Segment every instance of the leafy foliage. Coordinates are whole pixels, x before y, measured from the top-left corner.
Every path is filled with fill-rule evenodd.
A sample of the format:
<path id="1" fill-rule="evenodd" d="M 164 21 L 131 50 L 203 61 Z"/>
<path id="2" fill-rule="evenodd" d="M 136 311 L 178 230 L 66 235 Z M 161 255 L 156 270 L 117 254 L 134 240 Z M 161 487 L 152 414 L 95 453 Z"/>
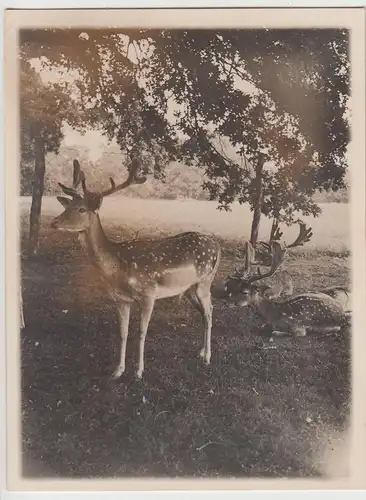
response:
<path id="1" fill-rule="evenodd" d="M 339 189 L 344 187 L 344 176 L 346 168 L 346 148 L 349 140 L 347 122 L 344 115 L 349 91 L 349 66 L 347 48 L 347 32 L 330 30 L 286 31 L 252 30 L 218 32 L 205 31 L 163 32 L 160 37 L 159 51 L 155 51 L 156 65 L 162 67 L 161 74 L 172 75 L 164 81 L 164 91 L 185 97 L 185 106 L 176 113 L 178 124 L 189 138 L 185 144 L 185 155 L 207 165 L 207 173 L 210 179 L 205 185 L 212 199 L 218 199 L 221 207 L 227 209 L 234 200 L 253 205 L 255 199 L 253 174 L 248 165 L 256 165 L 260 152 L 265 152 L 272 166 L 264 172 L 264 200 L 263 213 L 292 223 L 292 211 L 296 209 L 308 214 L 319 215 L 319 208 L 310 200 L 316 189 Z M 219 151 L 214 142 L 223 135 L 237 154 L 245 159 L 244 166 Z M 253 88 L 245 92 L 242 80 L 252 83 Z M 157 100 L 162 91 L 160 87 L 155 96 Z"/>
<path id="2" fill-rule="evenodd" d="M 44 142 L 45 148 L 45 153 L 53 152 L 57 153 L 63 138 L 62 125 L 65 120 L 69 121 L 74 127 L 81 126 L 80 116 L 73 105 L 71 100 L 67 93 L 66 85 L 61 85 L 60 83 L 48 84 L 44 83 L 40 76 L 30 63 L 29 58 L 23 53 L 20 62 L 20 114 L 21 160 L 27 164 L 34 159 L 34 140 L 35 136 L 41 136 Z"/>
<path id="3" fill-rule="evenodd" d="M 204 184 L 211 199 L 218 200 L 220 208 L 229 209 L 234 200 L 253 206 L 255 200 L 253 173 L 259 154 L 265 153 L 268 159 L 263 174 L 264 195 L 262 213 L 291 224 L 293 209 L 316 216 L 321 211 L 311 198 L 315 191 L 331 189 L 335 191 L 345 188 L 346 152 L 349 137 L 347 112 L 349 78 L 348 32 L 344 30 L 126 30 L 122 31 L 89 29 L 85 31 L 73 30 L 34 30 L 21 32 L 21 43 L 33 57 L 41 57 L 44 67 L 56 68 L 64 74 L 74 74 L 73 91 L 81 105 L 85 123 L 99 127 L 109 139 L 116 139 L 119 147 L 129 155 L 142 157 L 145 170 L 153 168 L 158 178 L 163 178 L 166 165 L 173 160 L 182 159 L 186 164 L 204 167 L 207 178 Z"/>
<path id="4" fill-rule="evenodd" d="M 112 145 L 106 147 L 98 159 L 93 159 L 89 157 L 90 150 L 86 147 L 76 146 L 72 148 L 61 144 L 58 154 L 50 153 L 46 156 L 45 194 L 54 196 L 60 194 L 59 182 L 69 185 L 73 159 L 77 156 L 86 175 L 89 188 L 95 190 L 108 187 L 109 183 L 109 177 L 113 177 L 118 182 L 126 177 L 128 163 L 126 155 L 122 155 L 118 146 Z M 183 166 L 178 162 L 171 162 L 164 168 L 164 182 L 159 178 L 150 177 L 145 184 L 138 186 L 131 186 L 123 192 L 123 196 L 130 196 L 142 198 L 150 198 L 173 199 L 186 198 L 207 200 L 208 196 L 207 192 L 201 187 L 205 177 L 203 171 L 192 166 Z M 22 195 L 30 196 L 32 192 L 33 165 L 23 162 L 21 172 Z"/>

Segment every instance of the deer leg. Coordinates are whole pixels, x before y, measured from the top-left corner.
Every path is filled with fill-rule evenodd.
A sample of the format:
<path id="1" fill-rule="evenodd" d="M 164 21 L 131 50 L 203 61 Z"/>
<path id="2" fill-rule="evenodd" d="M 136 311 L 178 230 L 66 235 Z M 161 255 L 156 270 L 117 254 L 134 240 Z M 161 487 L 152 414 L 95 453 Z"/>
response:
<path id="1" fill-rule="evenodd" d="M 205 311 L 200 302 L 197 296 L 196 291 L 192 290 L 189 290 L 186 295 L 187 298 L 190 303 L 194 308 L 198 310 L 201 316 L 203 322 L 204 332 L 204 337 L 203 348 L 200 350 L 199 355 L 202 358 L 204 358 L 206 349 L 205 350 L 206 342 L 206 328 L 205 315 Z"/>
<path id="2" fill-rule="evenodd" d="M 194 290 L 190 290 L 186 293 L 186 297 L 192 306 L 198 310 L 202 317 L 203 319 L 204 317 L 204 311 L 199 300 L 198 299 L 195 291 Z"/>
<path id="3" fill-rule="evenodd" d="M 136 377 L 141 380 L 142 374 L 144 370 L 144 349 L 146 336 L 149 324 L 154 307 L 155 299 L 151 298 L 146 299 L 141 305 L 140 327 L 139 346 L 139 355 L 138 368 L 136 373 Z"/>
<path id="4" fill-rule="evenodd" d="M 287 324 L 288 323 L 282 321 L 278 321 L 273 325 L 272 336 L 281 337 L 286 336 L 290 336 L 291 334 L 291 326 Z"/>
<path id="5" fill-rule="evenodd" d="M 116 369 L 111 378 L 116 379 L 120 377 L 124 373 L 125 369 L 125 365 L 126 349 L 128 334 L 129 326 L 130 310 L 131 306 L 127 303 L 120 303 L 117 308 L 118 315 L 120 328 L 121 342 L 120 360 Z"/>
<path id="6" fill-rule="evenodd" d="M 196 292 L 196 296 L 201 307 L 203 312 L 204 333 L 203 340 L 203 347 L 200 352 L 200 356 L 204 359 L 205 364 L 210 364 L 211 352 L 211 340 L 212 318 L 212 314 L 213 308 L 211 298 L 210 286 L 204 285 L 198 285 Z"/>
<path id="7" fill-rule="evenodd" d="M 184 291 L 183 293 L 177 296 L 176 297 L 178 307 L 182 306 L 181 305 L 184 294 Z"/>
<path id="8" fill-rule="evenodd" d="M 323 326 L 321 327 L 313 328 L 314 331 L 317 332 L 325 334 L 332 334 L 339 333 L 340 329 L 341 331 L 341 326 Z"/>

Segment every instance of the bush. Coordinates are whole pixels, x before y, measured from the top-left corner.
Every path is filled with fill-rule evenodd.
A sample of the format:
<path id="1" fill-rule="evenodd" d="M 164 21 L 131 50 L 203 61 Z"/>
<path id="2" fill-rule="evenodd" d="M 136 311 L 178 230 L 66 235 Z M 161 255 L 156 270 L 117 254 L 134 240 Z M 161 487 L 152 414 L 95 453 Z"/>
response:
<path id="1" fill-rule="evenodd" d="M 127 176 L 127 170 L 123 163 L 125 159 L 118 147 L 112 146 L 107 147 L 102 156 L 96 161 L 92 162 L 89 155 L 90 150 L 79 146 L 74 148 L 62 146 L 58 155 L 51 153 L 46 156 L 45 195 L 54 195 L 60 194 L 59 182 L 69 184 L 72 178 L 72 163 L 74 158 L 78 158 L 87 177 L 88 186 L 92 189 L 98 190 L 102 187 L 107 187 L 109 177 L 113 177 L 117 182 Z M 201 187 L 206 179 L 204 169 L 183 165 L 178 162 L 173 162 L 166 168 L 165 181 L 150 177 L 146 184 L 138 186 L 132 186 L 126 190 L 125 195 L 143 198 L 156 198 L 173 200 L 180 199 L 186 199 L 209 200 L 208 193 Z M 21 163 L 20 174 L 20 191 L 22 196 L 30 196 L 32 192 L 33 165 L 27 163 Z M 317 192 L 314 196 L 315 203 L 348 203 L 348 194 L 347 190 L 335 192 Z"/>

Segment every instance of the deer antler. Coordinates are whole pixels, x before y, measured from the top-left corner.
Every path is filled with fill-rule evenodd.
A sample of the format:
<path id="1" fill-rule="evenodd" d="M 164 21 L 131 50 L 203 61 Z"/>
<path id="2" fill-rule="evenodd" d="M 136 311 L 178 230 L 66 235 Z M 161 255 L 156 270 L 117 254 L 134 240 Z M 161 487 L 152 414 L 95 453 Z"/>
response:
<path id="1" fill-rule="evenodd" d="M 262 279 L 267 278 L 275 274 L 276 271 L 280 268 L 284 261 L 287 251 L 287 249 L 283 247 L 281 243 L 277 241 L 272 241 L 270 249 L 271 261 L 270 270 L 263 274 L 261 272 L 259 266 L 257 269 L 257 274 L 253 276 L 246 279 L 245 280 L 246 283 L 249 284 Z"/>
<path id="2" fill-rule="evenodd" d="M 83 171 L 80 172 L 80 176 L 83 192 L 85 196 L 91 193 L 89 191 L 87 188 L 86 183 L 86 179 L 85 175 Z"/>
<path id="3" fill-rule="evenodd" d="M 282 238 L 283 234 L 279 227 L 279 223 L 278 219 L 273 219 L 270 235 L 269 240 L 268 242 L 260 241 L 258 243 L 263 246 L 266 251 L 269 252 L 272 240 L 273 241 L 278 241 Z"/>
<path id="4" fill-rule="evenodd" d="M 236 268 L 233 277 L 238 278 L 242 278 L 248 276 L 250 272 L 252 266 L 254 262 L 254 257 L 255 251 L 253 247 L 249 241 L 246 241 L 244 247 L 245 254 L 244 265 L 242 268 Z"/>
<path id="5" fill-rule="evenodd" d="M 82 198 L 78 192 L 77 191 L 78 187 L 85 177 L 84 173 L 81 170 L 79 161 L 75 159 L 73 162 L 73 183 L 72 187 L 68 187 L 63 184 L 59 182 L 58 184 L 62 189 L 65 194 L 72 197 L 73 199 L 78 198 Z M 84 190 L 84 185 L 83 188 Z"/>
<path id="6" fill-rule="evenodd" d="M 146 182 L 146 176 L 138 176 L 138 171 L 140 167 L 140 163 L 135 157 L 131 163 L 131 168 L 127 180 L 120 184 L 116 186 L 115 182 L 111 176 L 110 179 L 111 187 L 106 190 L 101 192 L 100 195 L 104 197 L 124 189 L 133 184 L 142 184 Z"/>
<path id="7" fill-rule="evenodd" d="M 73 186 L 69 187 L 61 183 L 58 184 L 62 188 L 63 192 L 74 199 L 83 197 L 76 191 L 81 182 L 84 197 L 89 195 L 104 197 L 126 188 L 132 184 L 142 184 L 146 182 L 146 176 L 138 176 L 138 171 L 140 167 L 140 162 L 136 159 L 132 159 L 131 166 L 127 180 L 116 186 L 115 182 L 112 177 L 110 179 L 111 187 L 108 189 L 99 193 L 92 193 L 87 189 L 85 173 L 81 170 L 79 160 L 73 160 Z"/>
<path id="8" fill-rule="evenodd" d="M 248 285 L 256 281 L 264 279 L 274 275 L 284 262 L 288 249 L 293 247 L 300 246 L 309 241 L 313 235 L 311 227 L 307 227 L 302 221 L 298 221 L 300 228 L 299 234 L 295 241 L 289 245 L 287 245 L 280 241 L 283 234 L 279 227 L 279 223 L 277 219 L 275 219 L 272 224 L 269 242 L 259 242 L 265 249 L 266 255 L 259 261 L 262 265 L 270 259 L 270 269 L 265 273 L 261 273 L 260 267 L 257 267 L 256 275 L 250 276 L 250 270 L 252 265 L 259 263 L 254 260 L 255 251 L 252 246 L 248 241 L 245 245 L 245 260 L 244 267 L 240 269 L 236 269 L 232 278 L 241 280 Z"/>
<path id="9" fill-rule="evenodd" d="M 313 235 L 311 227 L 307 227 L 307 226 L 304 222 L 300 221 L 298 221 L 299 227 L 300 227 L 299 234 L 295 241 L 291 244 L 286 246 L 288 247 L 286 248 L 292 248 L 298 246 L 303 246 L 305 242 L 309 242 Z"/>
<path id="10" fill-rule="evenodd" d="M 274 241 L 278 241 L 282 238 L 283 234 L 279 227 L 279 223 L 278 219 L 274 219 L 272 225 L 270 236 L 270 242 Z"/>
<path id="11" fill-rule="evenodd" d="M 303 246 L 307 242 L 309 242 L 313 235 L 312 228 L 307 226 L 303 221 L 297 221 L 300 227 L 299 234 L 295 241 L 289 245 L 285 243 L 282 244 L 288 248 L 292 248 L 298 246 Z M 277 219 L 274 219 L 271 230 L 269 242 L 260 241 L 259 243 L 263 246 L 265 250 L 269 253 L 272 241 L 280 241 L 284 233 L 279 229 L 279 223 Z"/>
<path id="12" fill-rule="evenodd" d="M 82 173 L 79 161 L 76 159 L 74 159 L 73 164 L 73 186 L 75 189 L 79 186 L 81 179 L 81 173 Z"/>

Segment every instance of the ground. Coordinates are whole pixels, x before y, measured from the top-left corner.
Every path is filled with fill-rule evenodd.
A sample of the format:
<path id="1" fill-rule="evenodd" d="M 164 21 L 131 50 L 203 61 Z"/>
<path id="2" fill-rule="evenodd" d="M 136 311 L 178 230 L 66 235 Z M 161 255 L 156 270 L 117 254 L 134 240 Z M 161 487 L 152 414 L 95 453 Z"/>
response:
<path id="1" fill-rule="evenodd" d="M 242 309 L 232 309 L 223 301 L 215 301 L 211 365 L 206 368 L 198 357 L 202 328 L 198 314 L 185 300 L 179 307 L 175 299 L 160 300 L 155 308 L 147 336 L 144 380 L 137 382 L 134 378 L 137 344 L 137 311 L 132 315 L 127 360 L 127 372 L 119 382 L 108 380 L 118 361 L 119 343 L 117 316 L 74 236 L 52 231 L 49 226 L 51 211 L 46 203 L 39 257 L 32 262 L 22 255 L 22 272 L 26 326 L 21 335 L 23 474 L 28 477 L 55 476 L 61 477 L 154 476 L 317 477 L 328 472 L 325 454 L 336 438 L 342 436 L 348 422 L 350 393 L 350 369 L 349 340 L 341 336 L 311 336 L 301 339 L 280 339 L 271 343 L 261 332 L 256 318 Z M 348 283 L 348 256 L 343 244 L 335 249 L 328 240 L 317 236 L 322 245 L 310 247 L 310 251 L 294 252 L 289 256 L 287 269 L 295 281 L 297 290 L 313 290 L 320 286 Z M 223 236 L 220 240 L 223 247 L 223 255 L 217 282 L 240 263 L 242 244 Z M 109 236 L 121 239 L 134 232 L 134 227 L 121 229 L 120 216 L 102 213 Z M 22 229 L 25 242 L 27 227 L 27 213 L 23 210 Z M 142 214 L 138 231 L 145 227 L 155 233 L 150 221 L 144 226 Z"/>

